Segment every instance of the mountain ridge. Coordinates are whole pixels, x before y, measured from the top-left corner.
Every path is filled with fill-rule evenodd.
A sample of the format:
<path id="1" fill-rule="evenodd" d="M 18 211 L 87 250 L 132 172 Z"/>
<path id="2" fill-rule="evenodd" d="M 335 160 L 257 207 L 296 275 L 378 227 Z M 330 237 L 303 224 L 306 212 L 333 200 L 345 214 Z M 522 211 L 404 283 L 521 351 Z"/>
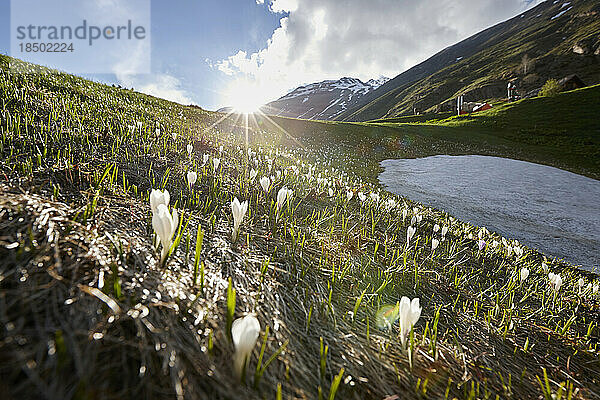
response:
<path id="1" fill-rule="evenodd" d="M 308 119 L 333 119 L 355 103 L 363 96 L 375 90 L 390 79 L 381 76 L 376 79 L 371 79 L 365 82 L 357 78 L 343 77 L 337 80 L 325 80 L 300 86 L 274 101 L 268 103 L 261 108 L 262 112 L 269 115 Z"/>

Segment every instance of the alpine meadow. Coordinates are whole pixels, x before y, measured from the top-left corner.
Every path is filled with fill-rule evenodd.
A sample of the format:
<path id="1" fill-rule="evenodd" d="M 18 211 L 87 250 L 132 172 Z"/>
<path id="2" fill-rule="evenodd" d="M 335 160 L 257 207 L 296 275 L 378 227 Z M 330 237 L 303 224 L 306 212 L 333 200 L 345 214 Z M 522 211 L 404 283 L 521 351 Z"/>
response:
<path id="1" fill-rule="evenodd" d="M 600 4 L 593 0 L 481 2 L 507 10 L 483 31 L 476 23 L 460 34 L 448 48 L 444 42 L 409 67 L 387 68 L 386 56 L 414 59 L 394 48 L 365 64 L 352 47 L 346 53 L 360 68 L 377 67 L 381 72 L 349 70 L 324 58 L 348 36 L 363 45 L 370 35 L 354 36 L 353 14 L 329 15 L 345 7 L 337 0 L 285 2 L 278 0 L 191 4 L 143 0 L 152 5 L 152 28 L 133 16 L 134 25 L 143 25 L 152 41 L 152 74 L 93 72 L 15 54 L 15 47 L 0 43 L 0 399 L 411 399 L 600 399 L 600 208 Z M 405 10 L 424 7 L 435 19 L 460 2 L 373 1 L 364 19 L 395 12 L 401 26 Z M 232 36 L 211 33 L 212 25 L 189 31 L 199 6 Z M 390 25 L 369 31 L 403 44 L 402 29 Z M 470 156 L 499 165 L 490 170 L 465 171 Z M 90 49 L 106 59 L 115 55 L 104 48 L 119 43 L 100 38 Z M 117 20 L 120 5 L 86 0 Z M 183 51 L 183 38 L 191 33 L 207 37 Z M 514 175 L 499 162 L 519 160 L 523 169 Z M 507 214 L 491 201 L 503 195 L 513 213 Z M 235 25 L 238 6 L 253 23 Z M 491 184 L 484 187 L 476 180 L 459 184 L 470 172 Z M 561 176 L 560 186 L 545 186 L 544 176 Z M 138 53 L 128 50 L 114 62 L 134 61 Z M 82 46 L 77 43 L 60 57 L 76 57 Z M 310 15 L 315 25 L 302 26 L 302 15 Z M 429 168 L 431 159 L 445 162 L 444 168 Z M 48 11 L 46 24 L 63 24 Z M 89 24 L 109 25 L 106 18 L 90 19 Z M 464 198 L 467 189 L 487 200 Z M 230 82 L 234 91 L 214 94 Z M 194 51 L 204 65 L 188 61 Z M 463 24 L 478 16 L 465 11 Z M 277 53 L 284 42 L 290 58 Z M 309 71 L 295 70 L 295 59 Z M 324 40 L 325 54 L 314 50 Z M 262 99 L 275 86 L 277 95 Z M 11 23 L 19 10 L 12 4 Z"/>

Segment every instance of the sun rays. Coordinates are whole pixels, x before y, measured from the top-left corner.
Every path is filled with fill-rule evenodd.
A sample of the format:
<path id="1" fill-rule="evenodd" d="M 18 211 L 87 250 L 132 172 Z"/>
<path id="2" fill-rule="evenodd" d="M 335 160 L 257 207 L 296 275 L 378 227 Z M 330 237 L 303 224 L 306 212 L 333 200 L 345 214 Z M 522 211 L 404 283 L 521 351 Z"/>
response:
<path id="1" fill-rule="evenodd" d="M 292 141 L 298 146 L 306 150 L 306 146 L 302 143 L 279 124 L 272 118 L 266 114 L 259 108 L 252 112 L 240 112 L 237 108 L 233 108 L 228 111 L 220 118 L 208 127 L 209 130 L 214 128 L 227 119 L 231 119 L 234 125 L 238 125 L 243 124 L 244 139 L 246 148 L 247 150 L 253 142 L 257 142 L 262 131 L 260 122 L 256 118 L 257 116 L 265 120 L 277 130 L 280 134 L 278 144 L 280 144 L 285 136 Z"/>

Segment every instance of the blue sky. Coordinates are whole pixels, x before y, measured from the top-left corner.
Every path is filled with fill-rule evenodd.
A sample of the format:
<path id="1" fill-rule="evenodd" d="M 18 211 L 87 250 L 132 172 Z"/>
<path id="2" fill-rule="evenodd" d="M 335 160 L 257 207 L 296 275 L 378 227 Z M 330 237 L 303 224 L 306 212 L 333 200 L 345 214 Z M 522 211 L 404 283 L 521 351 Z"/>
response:
<path id="1" fill-rule="evenodd" d="M 258 4 L 254 1 L 244 1 L 152 0 L 151 7 L 152 50 L 151 55 L 153 76 L 145 80 L 143 76 L 132 78 L 133 83 L 144 84 L 164 74 L 175 79 L 179 82 L 178 88 L 191 100 L 208 108 L 219 107 L 222 100 L 220 92 L 224 85 L 231 78 L 210 65 L 206 60 L 219 60 L 227 57 L 239 49 L 246 49 L 251 52 L 257 51 L 264 46 L 275 28 L 279 27 L 279 19 L 286 14 L 268 12 L 267 4 Z M 0 0 L 0 53 L 10 54 L 10 0 Z M 121 83 L 114 74 L 94 74 L 87 77 L 109 83 Z"/>
<path id="2" fill-rule="evenodd" d="M 151 74 L 126 75 L 122 74 L 94 74 L 87 77 L 109 83 L 119 83 L 155 95 L 186 103 L 192 102 L 209 109 L 237 103 L 261 103 L 277 98 L 298 85 L 320 80 L 352 76 L 365 80 L 383 75 L 392 77 L 450 45 L 496 23 L 516 15 L 539 1 L 532 0 L 345 0 L 151 0 Z M 10 54 L 10 0 L 0 0 L 0 53 Z M 40 0 L 46 6 L 49 0 Z M 116 1 L 112 0 L 86 0 L 91 1 Z"/>

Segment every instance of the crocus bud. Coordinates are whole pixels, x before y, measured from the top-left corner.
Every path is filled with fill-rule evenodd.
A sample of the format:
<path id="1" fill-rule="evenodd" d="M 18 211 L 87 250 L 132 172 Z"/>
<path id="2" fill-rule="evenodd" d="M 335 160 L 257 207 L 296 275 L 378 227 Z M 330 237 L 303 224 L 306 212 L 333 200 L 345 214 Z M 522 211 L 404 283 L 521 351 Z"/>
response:
<path id="1" fill-rule="evenodd" d="M 187 178 L 188 184 L 190 188 L 194 185 L 197 180 L 197 173 L 193 171 L 189 171 L 187 174 Z"/>
<path id="2" fill-rule="evenodd" d="M 419 302 L 419 298 L 415 298 L 411 301 L 408 297 L 402 296 L 399 306 L 399 313 L 400 335 L 401 342 L 403 347 L 405 347 L 405 344 L 408 337 L 412 328 L 416 323 L 419 319 L 421 314 L 421 308 Z"/>
<path id="3" fill-rule="evenodd" d="M 231 203 L 232 214 L 234 219 L 234 224 L 232 236 L 232 240 L 235 242 L 237 239 L 239 228 L 247 212 L 248 206 L 248 202 L 246 201 L 240 203 L 236 196 Z"/>
<path id="4" fill-rule="evenodd" d="M 154 230 L 158 236 L 163 247 L 161 255 L 161 263 L 164 261 L 169 251 L 172 244 L 172 238 L 178 226 L 178 214 L 176 209 L 173 210 L 173 214 L 171 215 L 168 208 L 165 204 L 159 204 L 156 211 L 153 216 L 152 223 Z"/>
<path id="5" fill-rule="evenodd" d="M 263 190 L 267 193 L 269 192 L 269 190 L 271 183 L 270 179 L 267 177 L 262 177 L 259 182 Z"/>
<path id="6" fill-rule="evenodd" d="M 406 240 L 407 246 L 408 244 L 414 235 L 416 231 L 416 228 L 412 226 L 409 226 L 407 229 Z"/>
<path id="7" fill-rule="evenodd" d="M 284 186 L 279 191 L 277 197 L 277 208 L 280 209 L 287 200 L 291 197 L 292 191 Z"/>
<path id="8" fill-rule="evenodd" d="M 250 182 L 253 182 L 256 177 L 258 173 L 255 169 L 251 169 L 250 173 L 249 174 L 249 178 Z"/>
<path id="9" fill-rule="evenodd" d="M 247 363 L 251 353 L 256 344 L 260 331 L 260 324 L 257 318 L 253 315 L 248 315 L 244 317 L 236 319 L 232 324 L 231 330 L 235 351 L 233 359 L 234 365 L 234 370 L 237 376 L 240 377 Z"/>

